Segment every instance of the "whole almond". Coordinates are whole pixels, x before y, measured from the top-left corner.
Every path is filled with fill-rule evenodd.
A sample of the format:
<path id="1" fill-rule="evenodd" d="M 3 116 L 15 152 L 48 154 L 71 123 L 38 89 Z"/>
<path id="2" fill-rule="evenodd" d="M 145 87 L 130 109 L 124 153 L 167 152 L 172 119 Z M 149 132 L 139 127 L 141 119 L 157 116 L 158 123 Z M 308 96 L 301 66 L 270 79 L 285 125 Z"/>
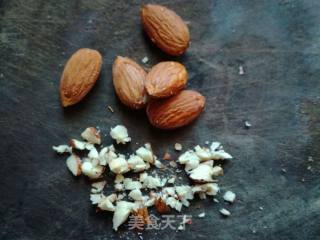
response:
<path id="1" fill-rule="evenodd" d="M 80 49 L 75 53 L 71 57 L 66 64 L 60 81 L 60 96 L 62 104 L 65 107 L 76 104 L 83 99 L 92 88 L 96 82 L 100 73 L 101 69 L 102 62 L 102 58 L 99 52 L 95 50 L 84 48 L 85 49 Z"/>
<path id="2" fill-rule="evenodd" d="M 146 32 L 152 41 L 161 49 L 165 52 L 170 55 L 177 56 L 183 54 L 189 46 L 190 38 L 189 30 L 187 26 L 183 20 L 173 11 L 161 5 L 147 4 L 142 7 L 141 14 L 141 18 L 143 26 Z"/>
<path id="3" fill-rule="evenodd" d="M 146 80 L 146 87 L 148 94 L 154 97 L 160 98 L 164 97 L 168 97 L 174 95 L 178 92 L 185 87 L 188 79 L 188 74 L 185 67 L 181 64 L 177 62 L 170 61 L 166 62 L 161 62 L 154 66 L 151 70 L 147 75 Z"/>
<path id="4" fill-rule="evenodd" d="M 191 90 L 183 90 L 177 94 L 167 99 L 154 99 L 148 104 L 147 109 L 147 113 L 150 123 L 154 126 L 161 129 L 173 129 L 181 127 L 186 125 L 190 123 L 198 117 L 203 110 L 205 105 L 205 97 L 199 93 L 195 91 Z"/>
<path id="5" fill-rule="evenodd" d="M 145 70 L 134 61 L 129 58 L 125 57 L 118 56 L 115 61 L 113 65 L 112 71 L 113 77 L 113 84 L 117 95 L 121 102 L 127 106 L 133 109 L 140 109 L 146 106 L 147 100 L 147 93 L 145 89 L 145 82 L 146 74 Z"/>

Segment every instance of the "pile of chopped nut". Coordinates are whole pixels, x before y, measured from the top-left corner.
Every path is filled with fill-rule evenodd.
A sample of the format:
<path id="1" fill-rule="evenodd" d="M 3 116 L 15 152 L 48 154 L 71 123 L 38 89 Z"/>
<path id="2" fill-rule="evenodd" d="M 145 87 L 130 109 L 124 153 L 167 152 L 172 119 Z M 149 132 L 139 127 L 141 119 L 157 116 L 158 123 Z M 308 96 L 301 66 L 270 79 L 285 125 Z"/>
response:
<path id="1" fill-rule="evenodd" d="M 152 167 L 162 169 L 164 166 L 153 152 L 151 145 L 147 143 L 140 147 L 132 154 L 127 159 L 125 155 L 116 152 L 115 146 L 101 147 L 98 152 L 97 145 L 101 145 L 101 136 L 95 127 L 88 127 L 81 135 L 84 141 L 71 139 L 68 145 L 53 146 L 53 150 L 60 154 L 66 153 L 70 154 L 66 161 L 67 167 L 73 175 L 78 176 L 82 174 L 93 180 L 90 196 L 91 203 L 97 206 L 99 210 L 114 212 L 113 219 L 113 229 L 117 231 L 118 227 L 126 221 L 130 214 L 137 216 L 143 217 L 145 223 L 149 223 L 148 207 L 154 206 L 159 214 L 166 213 L 172 209 L 180 212 L 183 206 L 188 208 L 196 193 L 200 199 L 204 199 L 208 196 L 216 196 L 220 190 L 216 177 L 223 175 L 223 168 L 219 165 L 214 164 L 216 160 L 223 160 L 232 159 L 231 155 L 224 151 L 222 145 L 218 142 L 212 142 L 209 149 L 198 145 L 192 150 L 188 150 L 179 156 L 177 163 L 182 164 L 188 177 L 192 180 L 193 185 L 175 185 L 176 176 L 171 176 L 168 178 L 162 178 L 155 174 L 151 175 L 146 171 Z M 115 128 L 111 128 L 110 135 L 118 144 L 125 144 L 131 141 L 126 127 L 118 124 Z M 107 183 L 102 177 L 108 168 L 115 177 L 113 185 L 115 192 L 106 196 L 103 191 Z M 235 201 L 236 195 L 230 191 L 224 193 L 223 199 L 231 203 Z M 87 151 L 87 156 L 81 158 L 77 155 L 76 151 Z M 139 174 L 134 178 L 125 177 L 124 174 L 130 172 Z M 220 213 L 226 216 L 231 214 L 227 209 L 221 209 Z M 182 150 L 182 144 L 176 144 L 174 148 L 178 151 Z M 171 160 L 171 157 L 167 152 L 164 159 Z M 205 217 L 205 213 L 201 213 L 198 217 Z M 216 198 L 212 199 L 217 202 Z"/>

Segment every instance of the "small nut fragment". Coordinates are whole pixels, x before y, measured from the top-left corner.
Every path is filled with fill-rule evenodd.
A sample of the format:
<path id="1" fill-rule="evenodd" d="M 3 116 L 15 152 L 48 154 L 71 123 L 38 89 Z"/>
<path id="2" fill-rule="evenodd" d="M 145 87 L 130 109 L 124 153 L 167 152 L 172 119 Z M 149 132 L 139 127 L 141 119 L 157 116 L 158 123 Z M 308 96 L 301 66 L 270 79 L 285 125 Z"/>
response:
<path id="1" fill-rule="evenodd" d="M 191 171 L 189 177 L 193 180 L 197 182 L 213 182 L 214 180 L 212 179 L 213 173 L 213 167 L 208 165 L 204 163 L 202 164 L 201 164 L 196 168 Z"/>
<path id="2" fill-rule="evenodd" d="M 92 188 L 91 189 L 91 193 L 99 193 L 103 191 L 103 189 L 105 186 L 107 182 L 105 181 L 97 181 L 99 182 L 95 182 L 91 184 Z"/>
<path id="3" fill-rule="evenodd" d="M 90 194 L 90 200 L 93 205 L 99 204 L 105 197 L 103 194 L 99 193 L 94 193 Z"/>
<path id="4" fill-rule="evenodd" d="M 81 141 L 75 139 L 71 139 L 69 143 L 70 146 L 75 149 L 82 150 L 92 150 L 90 149 L 94 148 L 94 145 L 92 144 L 87 142 Z"/>
<path id="5" fill-rule="evenodd" d="M 182 149 L 182 145 L 179 143 L 175 143 L 174 147 L 176 151 L 181 151 Z"/>
<path id="6" fill-rule="evenodd" d="M 81 137 L 90 143 L 95 144 L 101 144 L 101 136 L 99 132 L 98 132 L 96 128 L 92 127 L 90 127 L 86 128 L 81 134 Z"/>
<path id="7" fill-rule="evenodd" d="M 155 201 L 155 206 L 158 213 L 161 214 L 169 213 L 170 211 L 170 207 L 167 206 L 165 202 L 162 198 L 157 198 Z"/>
<path id="8" fill-rule="evenodd" d="M 99 158 L 99 154 L 96 148 L 94 147 L 89 151 L 88 156 L 88 158 L 97 162 L 95 165 L 97 165 L 99 163 L 99 159 L 97 158 Z"/>
<path id="9" fill-rule="evenodd" d="M 66 164 L 68 168 L 72 173 L 75 176 L 79 176 L 81 173 L 81 160 L 77 155 L 73 154 L 69 156 L 66 161 Z"/>
<path id="10" fill-rule="evenodd" d="M 116 127 L 112 128 L 111 129 L 110 134 L 112 138 L 116 140 L 117 144 L 122 143 L 122 144 L 126 144 L 126 143 L 131 141 L 131 139 L 128 135 L 128 133 L 127 128 L 122 125 L 117 125 Z"/>
<path id="11" fill-rule="evenodd" d="M 200 158 L 196 155 L 194 151 L 190 150 L 184 153 L 178 158 L 178 162 L 181 164 L 185 164 L 185 171 L 190 171 L 198 167 L 200 162 Z"/>
<path id="12" fill-rule="evenodd" d="M 140 156 L 136 155 L 131 155 L 128 161 L 129 168 L 135 172 L 140 172 L 145 170 L 149 168 L 150 166 L 150 164 L 146 163 Z"/>
<path id="13" fill-rule="evenodd" d="M 243 66 L 239 66 L 239 69 L 238 74 L 240 75 L 244 75 L 245 74 Z"/>
<path id="14" fill-rule="evenodd" d="M 115 207 L 113 203 L 117 200 L 117 196 L 116 194 L 112 194 L 108 196 L 101 199 L 98 204 L 98 208 L 101 210 L 108 211 L 115 211 Z"/>
<path id="15" fill-rule="evenodd" d="M 66 145 L 60 145 L 58 146 L 54 146 L 52 147 L 54 151 L 55 151 L 59 154 L 68 153 L 72 153 L 72 148 L 70 146 Z"/>
<path id="16" fill-rule="evenodd" d="M 143 180 L 140 179 L 141 182 L 143 182 L 143 187 L 151 189 L 155 189 L 161 187 L 163 187 L 165 185 L 166 181 L 165 179 L 160 179 L 159 177 L 155 177 L 146 175 Z M 140 177 L 141 179 L 141 174 Z"/>
<path id="17" fill-rule="evenodd" d="M 226 191 L 223 197 L 224 200 L 228 202 L 233 203 L 235 201 L 236 195 L 235 193 L 231 191 L 227 191 L 227 193 Z"/>
<path id="18" fill-rule="evenodd" d="M 217 195 L 220 190 L 218 184 L 214 183 L 205 183 L 207 184 L 196 185 L 192 187 L 192 192 L 195 193 L 199 193 L 197 194 L 203 193 L 210 196 L 214 196 Z"/>
<path id="19" fill-rule="evenodd" d="M 224 174 L 223 169 L 222 167 L 218 166 L 214 166 L 212 169 L 212 175 L 217 177 L 218 176 L 222 176 Z"/>
<path id="20" fill-rule="evenodd" d="M 166 199 L 166 204 L 172 208 L 178 211 L 179 212 L 181 211 L 182 207 L 182 203 L 180 201 L 173 197 L 169 197 L 167 198 Z"/>
<path id="21" fill-rule="evenodd" d="M 170 153 L 166 152 L 165 153 L 163 157 L 163 160 L 171 160 L 171 156 Z"/>
<path id="22" fill-rule="evenodd" d="M 176 179 L 176 176 L 171 177 L 170 179 L 168 179 L 167 183 L 170 184 L 174 184 Z"/>
<path id="23" fill-rule="evenodd" d="M 113 110 L 112 106 L 109 105 L 108 108 L 111 113 L 114 113 L 114 108 Z"/>
<path id="24" fill-rule="evenodd" d="M 130 214 L 133 210 L 135 206 L 135 204 L 130 202 L 124 201 L 118 201 L 115 208 L 113 218 L 113 228 L 116 232 L 117 231 L 119 226 L 126 221 L 126 220 Z"/>
<path id="25" fill-rule="evenodd" d="M 142 188 L 142 184 L 138 181 L 134 181 L 130 178 L 125 178 L 124 181 L 124 186 L 125 190 L 129 190 L 140 189 Z"/>
<path id="26" fill-rule="evenodd" d="M 137 201 L 142 201 L 143 199 L 142 193 L 141 193 L 140 189 L 135 189 L 131 190 L 131 191 L 128 196 L 134 200 Z"/>
<path id="27" fill-rule="evenodd" d="M 146 144 L 145 143 L 145 147 L 140 147 L 140 148 L 136 150 L 136 154 L 140 157 L 145 161 L 149 163 L 154 164 L 155 160 L 155 156 L 153 154 L 151 147 L 149 148 L 148 146 L 150 145 Z"/>
<path id="28" fill-rule="evenodd" d="M 182 186 L 177 186 L 176 185 L 175 190 L 178 196 L 178 198 L 184 206 L 188 207 L 190 204 L 188 200 L 192 200 L 194 197 L 194 193 L 191 186 L 185 185 L 180 185 Z"/>
<path id="29" fill-rule="evenodd" d="M 223 208 L 219 210 L 220 213 L 225 216 L 230 216 L 231 214 L 227 209 Z"/>
<path id="30" fill-rule="evenodd" d="M 117 174 L 122 174 L 128 172 L 130 170 L 127 162 L 123 157 L 120 157 L 113 159 L 110 161 L 109 162 L 109 167 L 111 171 Z"/>
<path id="31" fill-rule="evenodd" d="M 194 148 L 195 150 L 196 155 L 200 158 L 200 161 L 206 161 L 211 159 L 211 152 L 208 150 L 210 149 L 202 148 L 198 145 Z"/>
<path id="32" fill-rule="evenodd" d="M 87 176 L 91 179 L 96 179 L 100 178 L 105 169 L 104 167 L 99 165 L 95 166 L 90 162 L 84 162 L 81 167 L 82 173 Z"/>
<path id="33" fill-rule="evenodd" d="M 142 62 L 142 63 L 146 64 L 149 60 L 150 59 L 146 56 L 141 60 Z"/>

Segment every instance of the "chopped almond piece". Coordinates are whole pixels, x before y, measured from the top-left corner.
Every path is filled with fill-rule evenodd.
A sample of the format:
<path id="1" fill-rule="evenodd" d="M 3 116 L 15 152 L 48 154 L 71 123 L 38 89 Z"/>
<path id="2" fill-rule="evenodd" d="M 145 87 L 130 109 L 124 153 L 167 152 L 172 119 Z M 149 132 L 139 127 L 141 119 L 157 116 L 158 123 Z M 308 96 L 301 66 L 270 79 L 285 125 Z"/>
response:
<path id="1" fill-rule="evenodd" d="M 122 174 L 127 172 L 131 169 L 129 169 L 127 161 L 122 157 L 117 157 L 119 158 L 113 159 L 110 161 L 109 162 L 109 167 L 111 171 L 117 174 Z"/>
<path id="2" fill-rule="evenodd" d="M 75 139 L 71 139 L 69 143 L 69 145 L 73 148 L 80 150 L 90 150 L 94 147 L 93 144 L 87 142 L 81 141 Z"/>
<path id="3" fill-rule="evenodd" d="M 107 182 L 105 181 L 97 181 L 99 182 L 95 182 L 90 185 L 92 186 L 91 191 L 93 193 L 97 193 L 102 192 Z"/>
<path id="4" fill-rule="evenodd" d="M 171 160 L 171 155 L 167 152 L 166 152 L 163 157 L 163 160 Z"/>
<path id="5" fill-rule="evenodd" d="M 151 163 L 149 164 L 154 164 L 155 158 L 152 151 L 151 146 L 148 146 L 151 144 L 145 144 L 145 147 L 140 147 L 140 148 L 136 150 L 136 154 L 140 157 L 145 161 Z"/>
<path id="6" fill-rule="evenodd" d="M 176 151 L 181 151 L 182 149 L 182 145 L 179 143 L 175 143 L 174 147 Z"/>
<path id="7" fill-rule="evenodd" d="M 87 176 L 91 179 L 96 179 L 100 178 L 103 173 L 105 169 L 104 167 L 99 165 L 97 166 L 92 166 L 94 165 L 90 162 L 84 162 L 81 167 L 82 173 Z"/>
<path id="8" fill-rule="evenodd" d="M 95 144 L 101 144 L 101 138 L 100 134 L 97 130 L 96 128 L 92 127 L 88 127 L 83 133 L 82 131 L 81 137 L 90 143 Z"/>
<path id="9" fill-rule="evenodd" d="M 155 206 L 158 213 L 161 214 L 169 213 L 170 211 L 170 207 L 167 206 L 165 202 L 165 201 L 162 200 L 162 198 L 157 198 L 155 201 Z"/>
<path id="10" fill-rule="evenodd" d="M 75 176 L 79 176 L 81 173 L 81 160 L 77 155 L 73 154 L 69 156 L 66 161 L 66 164 L 68 168 L 72 173 Z"/>
<path id="11" fill-rule="evenodd" d="M 198 182 L 213 182 L 214 180 L 212 179 L 213 171 L 213 167 L 209 165 L 202 163 L 204 164 L 200 164 L 197 168 L 193 169 L 190 173 L 190 178 L 195 181 Z"/>
<path id="12" fill-rule="evenodd" d="M 232 203 L 235 201 L 236 195 L 235 193 L 231 191 L 227 191 L 227 193 L 226 191 L 223 197 L 224 200 L 229 202 Z"/>
<path id="13" fill-rule="evenodd" d="M 58 146 L 54 146 L 52 147 L 54 151 L 55 151 L 60 154 L 67 153 L 72 153 L 72 148 L 70 146 L 66 145 L 60 145 Z"/>
<path id="14" fill-rule="evenodd" d="M 219 211 L 222 215 L 227 216 L 227 217 L 231 215 L 230 211 L 226 210 L 228 209 L 223 208 L 219 210 Z"/>
<path id="15" fill-rule="evenodd" d="M 135 204 L 130 202 L 124 201 L 118 201 L 115 208 L 113 218 L 113 228 L 116 232 L 117 231 L 119 226 L 123 223 L 125 222 L 135 206 Z"/>
<path id="16" fill-rule="evenodd" d="M 131 141 L 131 139 L 128 135 L 128 133 L 127 128 L 121 125 L 117 125 L 116 127 L 112 128 L 111 127 L 110 135 L 115 141 L 116 139 L 117 144 L 122 143 L 122 144 L 126 144 L 126 143 Z"/>

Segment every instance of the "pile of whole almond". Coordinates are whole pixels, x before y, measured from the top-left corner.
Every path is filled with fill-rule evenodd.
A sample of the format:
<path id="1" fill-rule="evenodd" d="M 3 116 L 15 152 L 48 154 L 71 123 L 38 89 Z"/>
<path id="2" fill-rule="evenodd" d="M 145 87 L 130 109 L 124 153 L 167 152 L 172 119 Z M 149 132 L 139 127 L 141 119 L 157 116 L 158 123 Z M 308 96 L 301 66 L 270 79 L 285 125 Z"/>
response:
<path id="1" fill-rule="evenodd" d="M 199 92 L 192 90 L 184 90 L 188 80 L 188 74 L 186 69 L 182 64 L 172 61 L 161 62 L 152 67 L 148 73 L 140 65 L 130 58 L 118 56 L 114 62 L 112 70 L 114 88 L 118 97 L 123 104 L 133 109 L 141 109 L 146 107 L 146 111 L 150 122 L 153 126 L 163 129 L 173 129 L 184 126 L 188 124 L 197 118 L 204 108 L 205 102 L 205 98 Z M 170 55 L 177 56 L 183 54 L 189 46 L 190 38 L 188 27 L 182 19 L 174 12 L 165 7 L 158 5 L 148 4 L 142 7 L 141 16 L 143 27 L 153 43 L 166 53 Z M 101 70 L 102 62 L 102 56 L 98 51 L 90 49 L 81 49 L 72 55 L 65 66 L 61 79 L 60 92 L 62 105 L 65 107 L 76 104 L 85 97 L 87 93 L 91 90 L 98 78 Z"/>

